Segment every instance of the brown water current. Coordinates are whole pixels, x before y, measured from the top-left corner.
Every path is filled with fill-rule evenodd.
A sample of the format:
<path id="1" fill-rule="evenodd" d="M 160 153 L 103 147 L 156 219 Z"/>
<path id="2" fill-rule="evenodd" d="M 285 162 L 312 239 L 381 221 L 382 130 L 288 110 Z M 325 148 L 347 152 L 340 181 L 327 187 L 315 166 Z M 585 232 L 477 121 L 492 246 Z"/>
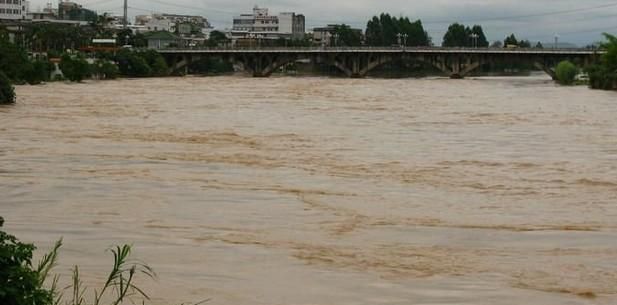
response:
<path id="1" fill-rule="evenodd" d="M 231 77 L 143 79 L 17 87 L 18 104 L 0 108 L 0 215 L 6 219 L 5 230 L 46 250 L 61 236 L 65 241 L 58 270 L 67 281 L 71 265 L 78 264 L 89 287 L 101 281 L 112 262 L 108 247 L 120 243 L 134 243 L 136 257 L 147 261 L 159 274 L 158 282 L 141 282 L 157 304 L 175 304 L 211 298 L 210 304 L 235 305 L 494 304 L 617 304 L 617 93 L 558 86 L 543 76 L 517 78 L 421 79 L 251 78 Z"/>

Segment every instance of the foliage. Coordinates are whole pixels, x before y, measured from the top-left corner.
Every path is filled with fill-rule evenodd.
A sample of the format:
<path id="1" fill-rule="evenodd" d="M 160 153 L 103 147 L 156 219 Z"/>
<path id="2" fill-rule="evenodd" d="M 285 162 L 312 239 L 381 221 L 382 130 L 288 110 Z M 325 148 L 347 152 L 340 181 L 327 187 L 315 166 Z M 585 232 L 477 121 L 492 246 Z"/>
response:
<path id="1" fill-rule="evenodd" d="M 52 303 L 53 293 L 49 290 L 42 288 L 42 275 L 47 274 L 35 269 L 32 263 L 32 256 L 35 249 L 34 245 L 22 243 L 15 237 L 0 230 L 0 304 L 7 305 L 47 305 Z M 47 270 L 47 265 L 39 265 L 42 271 Z M 0 227 L 2 227 L 4 221 L 0 216 Z"/>
<path id="2" fill-rule="evenodd" d="M 168 71 L 169 69 L 167 64 L 164 58 L 159 53 L 154 50 L 149 50 L 139 53 L 141 57 L 143 57 L 151 70 L 151 76 L 164 76 L 168 75 Z"/>
<path id="3" fill-rule="evenodd" d="M 450 25 L 446 33 L 443 38 L 442 46 L 447 47 L 471 47 L 475 46 L 480 47 L 488 47 L 489 43 L 483 31 L 483 28 L 479 25 L 475 25 L 470 28 L 458 23 L 455 23 Z M 474 38 L 472 38 L 472 35 L 477 35 L 477 40 L 474 44 Z"/>
<path id="4" fill-rule="evenodd" d="M 535 46 L 536 49 L 542 49 L 544 48 L 542 43 L 538 41 L 536 45 Z"/>
<path id="5" fill-rule="evenodd" d="M 15 102 L 15 96 L 14 89 L 8 77 L 1 71 L 0 72 L 0 104 L 10 104 Z"/>
<path id="6" fill-rule="evenodd" d="M 531 42 L 528 40 L 520 40 L 518 46 L 521 48 L 531 48 Z"/>
<path id="7" fill-rule="evenodd" d="M 599 47 L 607 51 L 601 58 L 600 63 L 587 68 L 586 71 L 589 75 L 589 79 L 590 87 L 594 89 L 613 90 L 617 90 L 617 37 L 606 33 L 604 35 L 607 41 L 601 44 Z"/>
<path id="8" fill-rule="evenodd" d="M 112 269 L 102 287 L 94 290 L 92 301 L 88 302 L 85 298 L 88 288 L 84 286 L 77 266 L 73 267 L 72 284 L 65 289 L 71 289 L 70 297 L 64 298 L 64 294 L 58 288 L 59 276 L 53 276 L 50 288 L 44 288 L 45 284 L 57 262 L 59 249 L 62 245 L 62 240 L 58 240 L 50 252 L 44 256 L 36 267 L 32 263 L 32 256 L 35 249 L 34 245 L 21 243 L 17 238 L 0 230 L 0 305 L 49 305 L 53 304 L 78 305 L 87 304 L 102 305 L 104 301 L 111 305 L 119 305 L 125 303 L 135 304 L 133 297 L 149 300 L 149 296 L 135 284 L 136 275 L 143 274 L 150 278 L 155 278 L 156 274 L 151 267 L 144 263 L 130 259 L 131 249 L 130 245 L 117 246 L 111 250 L 114 257 Z M 4 222 L 0 216 L 0 228 Z"/>
<path id="9" fill-rule="evenodd" d="M 344 24 L 339 25 L 335 25 L 331 33 L 330 40 L 331 38 L 330 45 L 335 46 L 339 46 L 354 47 L 362 45 L 362 31 L 357 31 L 353 29 L 348 25 Z"/>
<path id="10" fill-rule="evenodd" d="M 81 47 L 86 46 L 90 43 L 91 39 L 97 36 L 94 28 L 88 27 L 82 27 L 74 25 L 47 23 L 32 23 L 24 26 L 24 39 L 23 43 L 34 51 L 39 52 L 49 52 L 47 51 L 63 52 L 68 49 L 77 49 Z"/>
<path id="11" fill-rule="evenodd" d="M 80 82 L 91 74 L 91 70 L 90 65 L 81 55 L 72 56 L 68 54 L 64 54 L 61 58 L 60 68 L 66 78 L 73 82 Z"/>
<path id="12" fill-rule="evenodd" d="M 120 73 L 117 65 L 114 63 L 107 60 L 98 60 L 94 65 L 94 73 L 96 73 L 100 79 L 116 79 Z"/>
<path id="13" fill-rule="evenodd" d="M 154 50 L 140 51 L 134 51 L 126 49 L 121 49 L 116 56 L 116 61 L 118 62 L 120 74 L 127 76 L 136 77 L 165 76 L 169 74 L 169 68 L 164 58 L 159 53 Z"/>
<path id="14" fill-rule="evenodd" d="M 25 51 L 17 45 L 8 41 L 8 39 L 0 39 L 0 70 L 10 79 L 17 82 L 23 82 L 28 76 L 28 71 L 32 70 L 31 64 Z"/>
<path id="15" fill-rule="evenodd" d="M 512 35 L 506 37 L 503 44 L 504 47 L 514 46 L 518 46 L 519 44 L 519 42 L 514 34 L 510 34 Z"/>
<path id="16" fill-rule="evenodd" d="M 131 300 L 131 297 L 137 295 L 146 299 L 149 299 L 148 295 L 144 293 L 141 289 L 134 284 L 134 278 L 137 273 L 141 273 L 151 278 L 155 278 L 156 276 L 153 270 L 147 265 L 137 261 L 129 260 L 131 249 L 130 245 L 117 246 L 112 251 L 114 258 L 114 262 L 113 267 L 105 283 L 102 288 L 94 293 L 94 305 L 100 305 L 101 301 L 108 292 L 114 293 L 112 305 L 117 305 L 126 300 Z M 73 276 L 73 300 L 72 304 L 76 304 L 76 301 L 83 300 L 83 296 L 86 288 L 81 288 L 81 282 L 79 279 L 79 268 L 75 266 Z"/>
<path id="17" fill-rule="evenodd" d="M 229 39 L 227 38 L 226 34 L 220 31 L 212 31 L 209 36 L 209 38 L 206 43 L 207 46 L 212 47 L 218 47 L 226 44 L 229 43 Z"/>
<path id="18" fill-rule="evenodd" d="M 558 82 L 563 85 L 569 85 L 573 84 L 578 73 L 578 68 L 574 64 L 569 61 L 561 61 L 557 66 L 555 70 L 556 77 Z"/>
<path id="19" fill-rule="evenodd" d="M 120 74 L 127 76 L 136 77 L 143 77 L 150 76 L 151 70 L 148 64 L 144 58 L 140 56 L 135 52 L 125 49 L 123 49 L 117 53 L 117 61 L 119 65 Z"/>
<path id="20" fill-rule="evenodd" d="M 612 35 L 604 32 L 604 35 L 607 40 L 607 42 L 601 44 L 602 49 L 606 50 L 606 54 L 601 59 L 603 65 L 610 69 L 617 70 L 617 36 Z"/>
<path id="21" fill-rule="evenodd" d="M 379 17 L 375 16 L 367 22 L 366 32 L 365 34 L 366 44 L 370 46 L 386 46 L 399 45 L 399 39 L 398 34 L 406 34 L 407 38 L 400 42 L 408 46 L 429 46 L 431 43 L 431 39 L 423 27 L 422 22 L 418 20 L 411 22 L 408 17 L 393 17 L 388 14 L 382 13 Z"/>
<path id="22" fill-rule="evenodd" d="M 204 74 L 211 73 L 215 74 L 233 72 L 233 65 L 230 63 L 221 59 L 209 58 L 203 58 L 199 60 L 194 62 L 189 65 L 189 73 Z"/>
<path id="23" fill-rule="evenodd" d="M 52 65 L 49 62 L 41 60 L 35 60 L 29 65 L 29 69 L 26 74 L 26 81 L 30 84 L 39 84 L 45 81 L 49 80 L 50 73 L 52 69 Z"/>
<path id="24" fill-rule="evenodd" d="M 118 37 L 117 38 L 119 45 L 130 45 L 137 48 L 147 47 L 147 40 L 143 34 L 139 33 L 135 34 L 129 29 L 125 30 L 121 30 L 113 34 Z"/>

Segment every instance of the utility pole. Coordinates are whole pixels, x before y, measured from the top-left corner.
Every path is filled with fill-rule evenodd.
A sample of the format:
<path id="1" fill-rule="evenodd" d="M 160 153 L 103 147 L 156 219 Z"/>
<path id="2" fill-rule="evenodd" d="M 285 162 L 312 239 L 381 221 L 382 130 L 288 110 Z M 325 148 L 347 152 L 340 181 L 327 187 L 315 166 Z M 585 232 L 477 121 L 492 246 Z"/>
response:
<path id="1" fill-rule="evenodd" d="M 127 1 L 129 0 L 124 0 L 124 4 L 123 9 L 124 9 L 123 22 L 123 29 L 126 30 L 128 26 L 128 5 Z"/>

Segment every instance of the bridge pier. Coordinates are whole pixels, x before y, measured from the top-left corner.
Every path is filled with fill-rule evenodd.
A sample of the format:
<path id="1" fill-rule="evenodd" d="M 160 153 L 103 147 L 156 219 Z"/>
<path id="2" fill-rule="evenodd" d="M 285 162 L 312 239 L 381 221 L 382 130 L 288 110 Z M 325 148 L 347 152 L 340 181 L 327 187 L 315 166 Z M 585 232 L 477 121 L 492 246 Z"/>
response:
<path id="1" fill-rule="evenodd" d="M 541 62 L 535 62 L 534 65 L 537 68 L 543 71 L 549 75 L 554 81 L 555 79 L 556 81 L 557 77 L 555 70 L 545 63 Z"/>

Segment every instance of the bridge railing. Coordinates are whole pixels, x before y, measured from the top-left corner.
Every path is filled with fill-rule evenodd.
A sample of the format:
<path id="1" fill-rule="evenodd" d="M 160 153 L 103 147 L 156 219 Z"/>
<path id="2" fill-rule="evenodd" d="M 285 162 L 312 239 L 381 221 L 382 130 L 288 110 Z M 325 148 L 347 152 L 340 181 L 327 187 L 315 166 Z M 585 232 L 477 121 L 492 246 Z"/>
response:
<path id="1" fill-rule="evenodd" d="M 304 52 L 368 52 L 372 51 L 377 52 L 449 52 L 474 53 L 573 53 L 603 53 L 603 51 L 595 49 L 595 50 L 583 48 L 489 48 L 450 47 L 401 47 L 397 46 L 375 47 L 371 46 L 351 47 L 275 47 L 257 46 L 255 47 L 181 47 L 161 48 L 156 50 L 164 52 L 184 51 L 209 52 Z"/>

